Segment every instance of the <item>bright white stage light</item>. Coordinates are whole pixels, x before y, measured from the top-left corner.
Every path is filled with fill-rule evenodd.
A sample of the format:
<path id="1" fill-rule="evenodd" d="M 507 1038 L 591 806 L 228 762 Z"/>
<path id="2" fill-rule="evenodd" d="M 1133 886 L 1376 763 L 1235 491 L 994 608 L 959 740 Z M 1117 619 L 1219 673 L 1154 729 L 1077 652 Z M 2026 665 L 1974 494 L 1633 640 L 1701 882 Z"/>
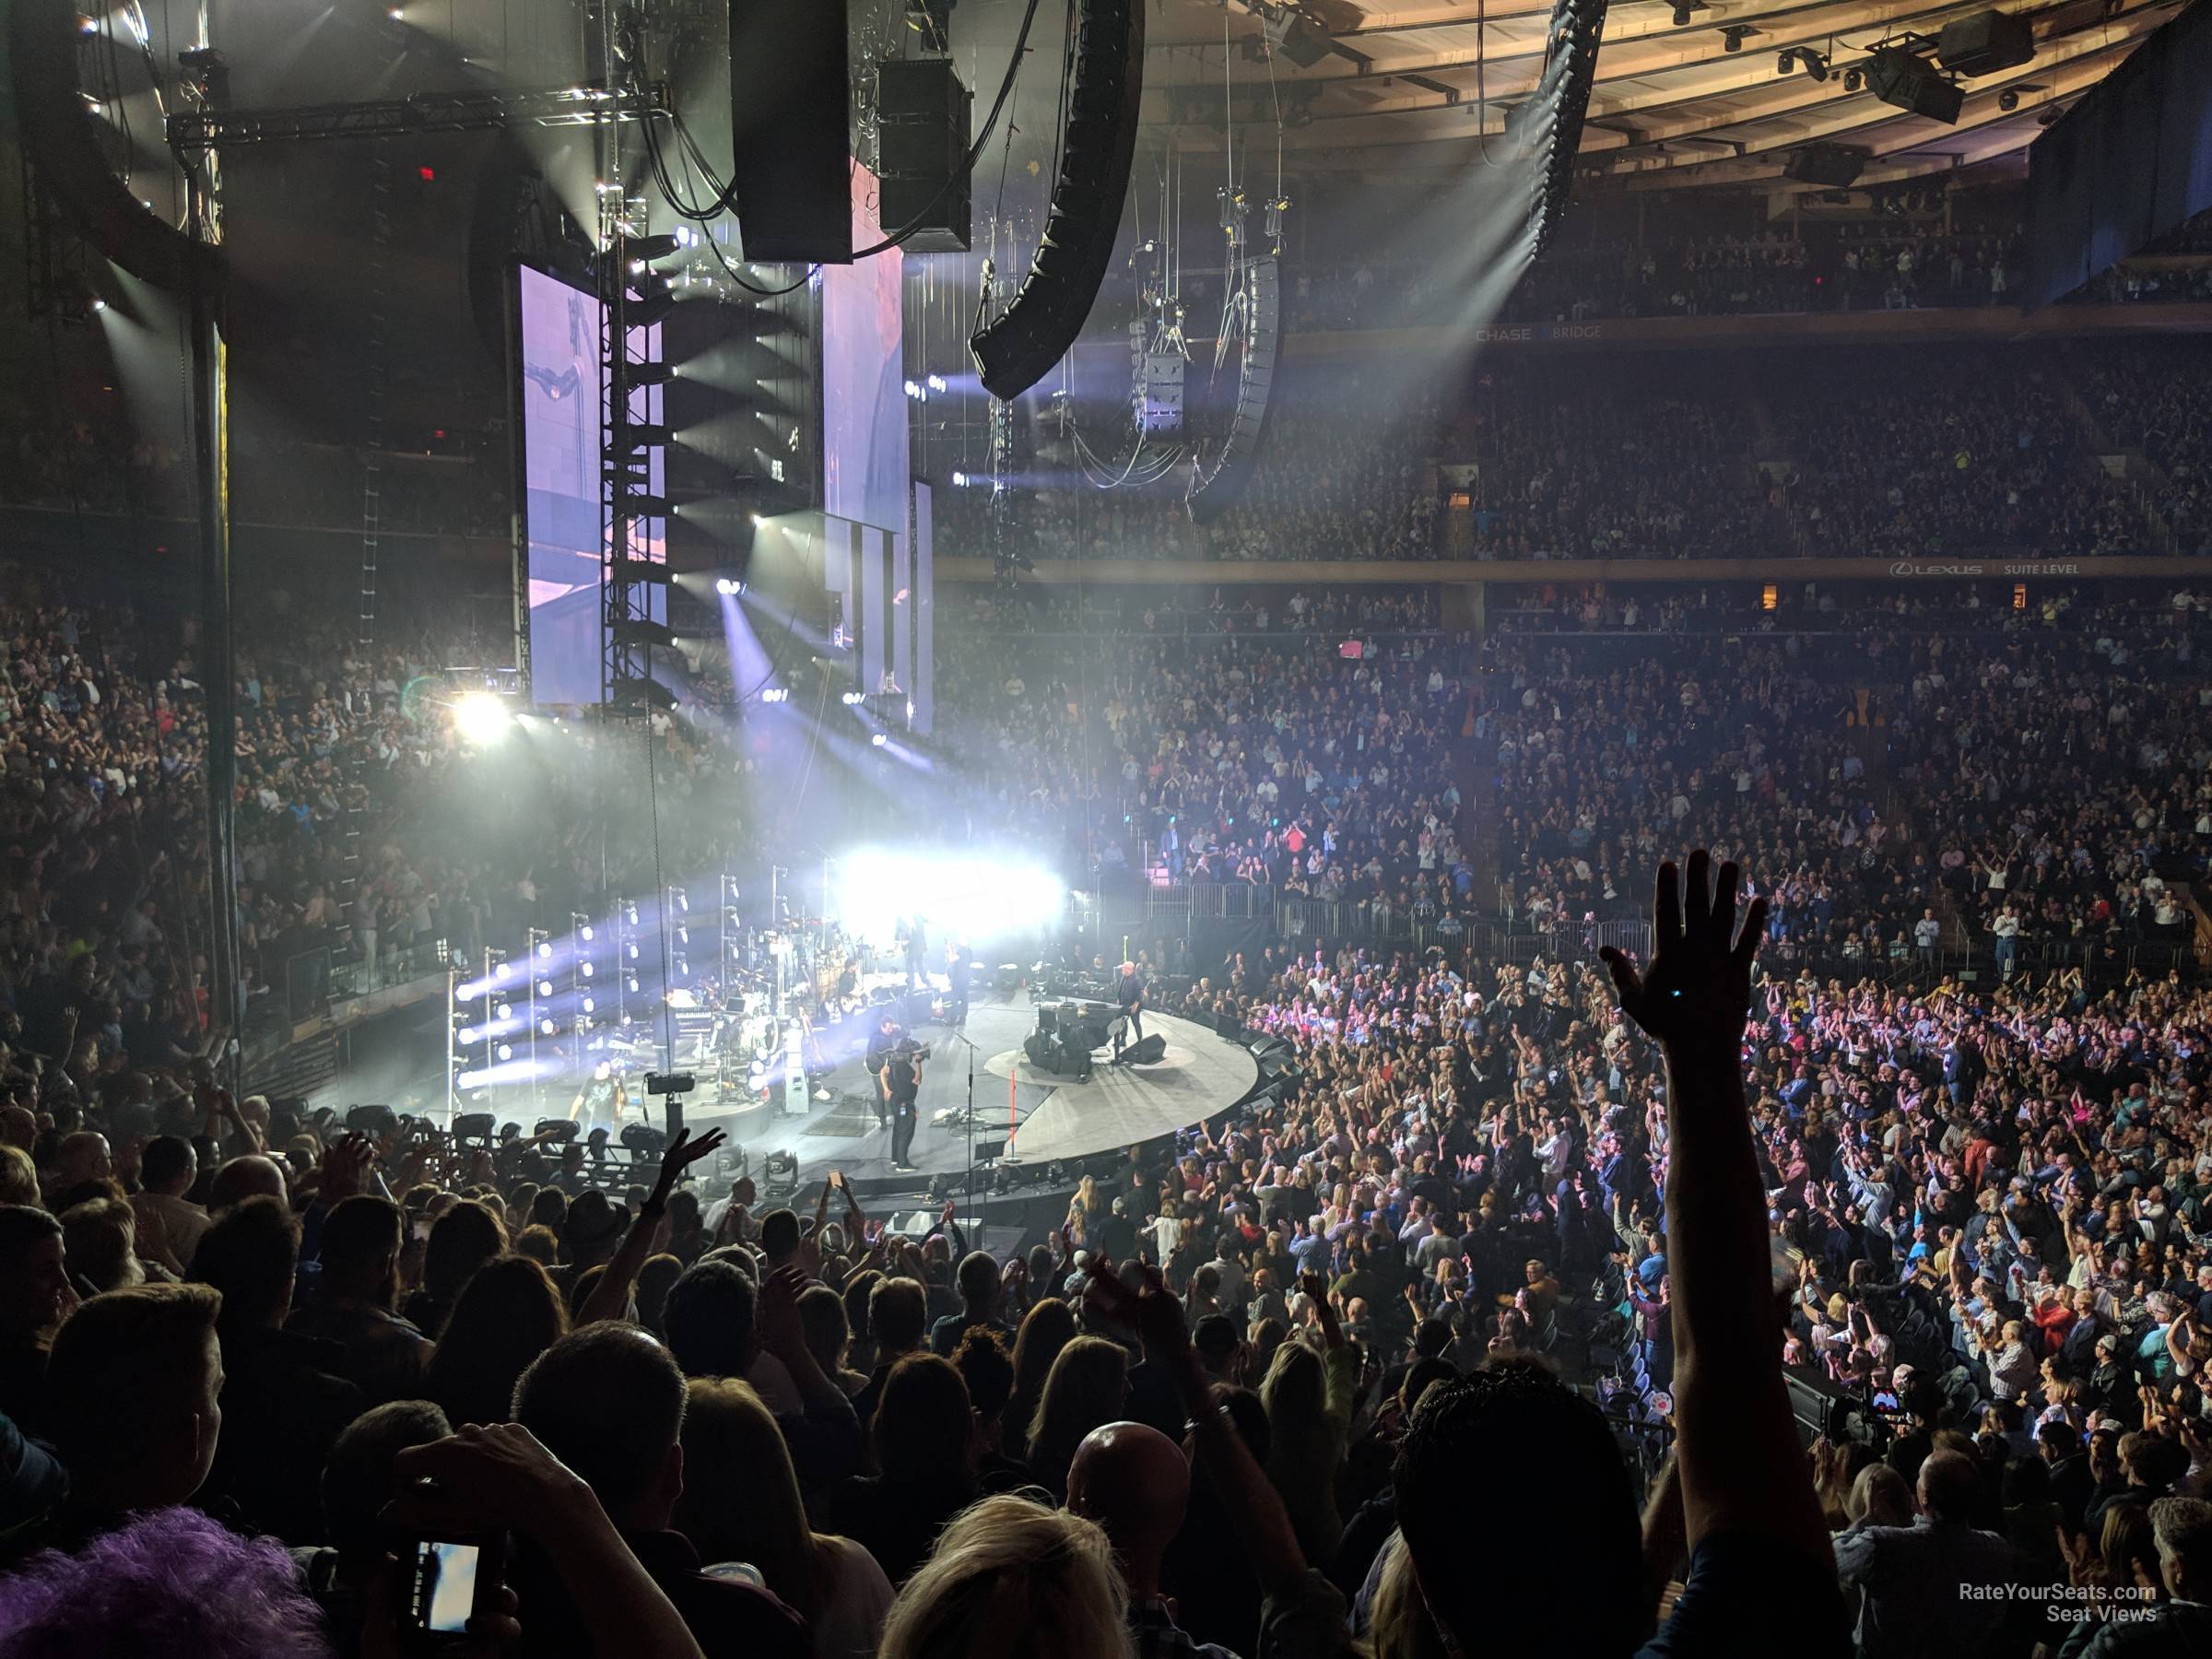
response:
<path id="1" fill-rule="evenodd" d="M 745 584 L 741 580 L 730 577 L 724 577 L 716 579 L 715 587 L 717 594 L 725 596 L 735 596 L 742 594 L 745 590 Z"/>
<path id="2" fill-rule="evenodd" d="M 841 694 L 841 701 L 847 706 L 858 706 L 865 700 L 863 693 L 855 690 L 850 690 Z"/>
<path id="3" fill-rule="evenodd" d="M 525 1059 L 507 1061 L 490 1067 L 462 1072 L 456 1081 L 460 1089 L 470 1090 L 523 1082 L 552 1071 L 551 1065 Z"/>
<path id="4" fill-rule="evenodd" d="M 541 941 L 536 947 L 536 954 L 541 959 L 550 959 L 553 954 L 553 948 L 548 941 Z"/>
<path id="5" fill-rule="evenodd" d="M 879 732 L 872 735 L 870 739 L 872 747 L 882 747 L 888 746 L 888 735 Z"/>
<path id="6" fill-rule="evenodd" d="M 595 1000 L 588 995 L 582 997 L 581 1006 L 582 1009 L 586 1015 L 595 1011 Z"/>
<path id="7" fill-rule="evenodd" d="M 594 966 L 591 962 L 585 962 L 580 965 L 580 971 L 582 978 L 589 979 L 593 977 L 594 971 Z"/>
<path id="8" fill-rule="evenodd" d="M 506 735 L 514 724 L 512 713 L 504 701 L 491 693 L 478 692 L 464 695 L 452 706 L 455 728 L 465 742 L 480 746 L 495 742 Z"/>
<path id="9" fill-rule="evenodd" d="M 846 855 L 840 865 L 836 919 L 864 937 L 889 941 L 900 918 L 921 913 L 939 937 L 962 937 L 974 944 L 1028 934 L 1059 922 L 1065 910 L 1066 888 L 1052 871 L 1018 858 L 934 853 L 865 848 Z"/>
<path id="10" fill-rule="evenodd" d="M 933 373 L 927 376 L 925 382 L 927 390 L 932 393 L 942 394 L 947 390 L 947 382 L 940 376 Z"/>
<path id="11" fill-rule="evenodd" d="M 541 1020 L 539 1029 L 542 1034 L 549 1037 L 556 1034 L 558 1029 L 556 1021 L 548 1016 Z"/>
<path id="12" fill-rule="evenodd" d="M 500 1043 L 497 1049 L 497 1058 L 502 1062 L 511 1061 L 513 1057 L 513 1050 L 511 1043 Z"/>
<path id="13" fill-rule="evenodd" d="M 580 936 L 582 940 L 588 943 L 594 939 L 594 929 L 588 924 L 582 925 L 580 929 Z"/>
<path id="14" fill-rule="evenodd" d="M 553 994 L 553 985 L 551 980 L 542 980 L 538 982 L 537 990 L 539 997 L 550 997 Z"/>
<path id="15" fill-rule="evenodd" d="M 494 1012 L 496 1018 L 500 1020 L 505 1020 L 512 1018 L 512 1009 L 511 1004 L 503 1001 L 496 1006 Z"/>
<path id="16" fill-rule="evenodd" d="M 504 981 L 509 977 L 511 971 L 510 964 L 504 961 L 495 964 L 493 971 L 493 979 L 500 981 Z"/>
<path id="17" fill-rule="evenodd" d="M 969 481 L 969 475 L 962 471 L 956 470 L 952 475 L 952 482 L 955 487 L 965 487 Z"/>

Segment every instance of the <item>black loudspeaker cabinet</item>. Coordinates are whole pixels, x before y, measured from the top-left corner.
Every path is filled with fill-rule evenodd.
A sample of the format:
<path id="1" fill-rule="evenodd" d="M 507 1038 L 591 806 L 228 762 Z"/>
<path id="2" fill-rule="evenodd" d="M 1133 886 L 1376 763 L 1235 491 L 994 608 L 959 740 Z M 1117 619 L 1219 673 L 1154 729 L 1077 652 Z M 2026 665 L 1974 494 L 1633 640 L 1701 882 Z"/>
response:
<path id="1" fill-rule="evenodd" d="M 765 263 L 849 264 L 853 257 L 846 7 L 830 0 L 747 0 L 730 7 L 733 180 L 744 259 Z"/>
<path id="2" fill-rule="evenodd" d="M 1126 1065 L 1147 1065 L 1159 1063 L 1164 1059 L 1166 1047 L 1164 1036 L 1154 1033 L 1124 1049 L 1118 1062 Z"/>
<path id="3" fill-rule="evenodd" d="M 916 226 L 902 247 L 915 253 L 968 252 L 971 234 L 971 180 L 964 168 L 971 131 L 972 100 L 947 59 L 889 60 L 878 65 L 879 221 L 886 234 Z"/>
<path id="4" fill-rule="evenodd" d="M 1811 144 L 1787 151 L 1784 160 L 1784 177 L 1794 181 L 1830 187 L 1847 187 L 1857 179 L 1868 160 L 1868 151 L 1853 147 L 1830 144 Z"/>
<path id="5" fill-rule="evenodd" d="M 1061 171 L 1053 185 L 1048 218 L 1028 276 L 1008 306 L 970 339 L 970 350 L 984 388 L 994 397 L 1010 401 L 1043 378 L 1072 346 L 1097 297 L 1125 210 L 1142 97 L 1147 10 L 1145 0 L 1076 0 L 1076 47 Z"/>

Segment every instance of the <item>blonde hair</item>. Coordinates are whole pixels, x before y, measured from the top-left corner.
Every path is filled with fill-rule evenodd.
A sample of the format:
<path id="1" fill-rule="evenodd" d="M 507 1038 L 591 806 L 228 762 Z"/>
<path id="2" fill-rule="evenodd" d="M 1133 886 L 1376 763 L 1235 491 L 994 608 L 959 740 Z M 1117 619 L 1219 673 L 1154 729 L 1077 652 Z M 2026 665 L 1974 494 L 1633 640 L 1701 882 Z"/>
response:
<path id="1" fill-rule="evenodd" d="M 135 1252 L 135 1218 L 128 1204 L 118 1197 L 99 1197 L 78 1203 L 61 1216 L 66 1260 L 72 1272 L 91 1283 L 100 1293 L 145 1284 L 146 1273 Z"/>
<path id="2" fill-rule="evenodd" d="M 1089 1521 L 1009 1494 L 983 1499 L 947 1524 L 931 1556 L 901 1589 L 886 1619 L 878 1659 L 1132 1659 L 1126 1594 L 1103 1530 Z"/>

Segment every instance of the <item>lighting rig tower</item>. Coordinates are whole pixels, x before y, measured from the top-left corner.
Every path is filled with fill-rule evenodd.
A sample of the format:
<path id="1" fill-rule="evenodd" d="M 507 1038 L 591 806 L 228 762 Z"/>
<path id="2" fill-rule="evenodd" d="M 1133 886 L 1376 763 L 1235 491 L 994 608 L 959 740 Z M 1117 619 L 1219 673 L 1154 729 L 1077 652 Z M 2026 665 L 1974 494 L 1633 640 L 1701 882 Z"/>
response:
<path id="1" fill-rule="evenodd" d="M 745 940 L 739 901 L 739 885 L 735 876 L 725 869 L 719 877 L 720 912 L 720 954 L 718 988 L 725 1007 L 735 1005 L 745 949 Z"/>
<path id="2" fill-rule="evenodd" d="M 567 974 L 575 1008 L 572 1028 L 577 1065 L 581 1073 L 589 1069 L 584 1062 L 591 1043 L 591 1033 L 598 1023 L 598 989 L 594 959 L 597 929 L 589 917 L 582 912 L 571 912 L 571 949 Z"/>
<path id="3" fill-rule="evenodd" d="M 690 946 L 688 896 L 683 887 L 672 885 L 663 889 L 662 930 L 669 954 L 663 996 L 679 988 L 690 989 L 691 972 L 688 956 Z"/>
<path id="4" fill-rule="evenodd" d="M 534 1117 L 543 1117 L 541 1038 L 550 1040 L 559 1029 L 550 1010 L 554 988 L 550 978 L 554 950 L 547 931 L 532 926 L 527 932 L 528 948 L 525 974 L 529 1096 Z"/>
<path id="5" fill-rule="evenodd" d="M 617 922 L 617 962 L 618 1022 L 626 1039 L 646 1006 L 641 994 L 641 949 L 639 909 L 634 900 L 618 899 L 616 909 Z"/>

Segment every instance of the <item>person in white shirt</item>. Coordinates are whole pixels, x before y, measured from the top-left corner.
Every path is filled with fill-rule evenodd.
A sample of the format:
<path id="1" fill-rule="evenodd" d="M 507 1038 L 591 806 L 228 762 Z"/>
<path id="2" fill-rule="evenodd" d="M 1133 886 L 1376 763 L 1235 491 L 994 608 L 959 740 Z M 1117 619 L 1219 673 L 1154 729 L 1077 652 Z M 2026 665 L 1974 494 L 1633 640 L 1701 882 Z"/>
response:
<path id="1" fill-rule="evenodd" d="M 197 1177 L 196 1155 L 191 1142 L 178 1135 L 160 1135 L 148 1142 L 141 1156 L 141 1191 L 129 1200 L 135 1222 L 136 1251 L 142 1258 L 151 1258 L 181 1276 L 187 1272 L 200 1239 L 212 1223 L 205 1208 L 183 1199 Z"/>

